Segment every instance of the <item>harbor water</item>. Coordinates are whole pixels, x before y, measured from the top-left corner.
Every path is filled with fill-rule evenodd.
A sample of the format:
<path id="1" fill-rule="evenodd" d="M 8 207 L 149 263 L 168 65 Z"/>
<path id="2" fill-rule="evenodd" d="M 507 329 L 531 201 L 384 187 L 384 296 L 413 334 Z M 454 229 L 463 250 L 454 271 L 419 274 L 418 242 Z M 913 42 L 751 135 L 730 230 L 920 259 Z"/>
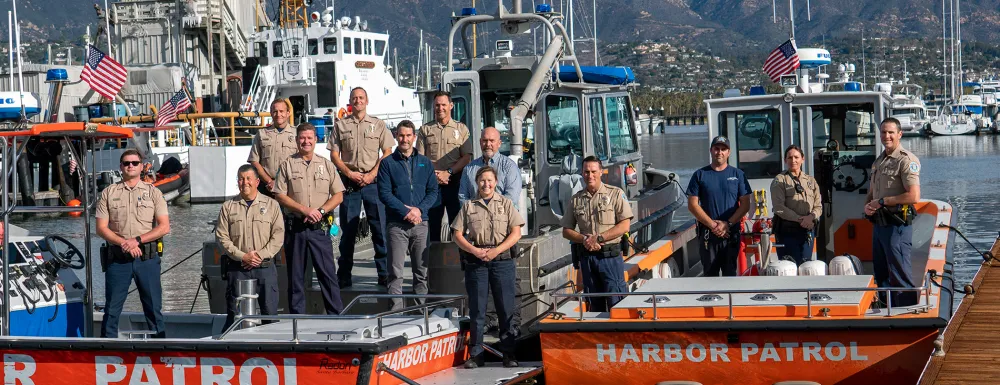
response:
<path id="1" fill-rule="evenodd" d="M 1000 136 L 952 136 L 928 138 L 903 138 L 902 145 L 921 159 L 921 197 L 946 201 L 954 205 L 958 214 L 957 227 L 981 250 L 988 249 L 1000 229 L 1000 224 L 990 216 L 1000 204 L 1000 193 L 994 190 L 1000 183 Z M 175 268 L 162 276 L 164 310 L 171 312 L 208 312 L 207 293 L 199 289 L 201 273 L 201 248 L 204 241 L 214 239 L 212 222 L 217 218 L 220 206 L 216 204 L 170 206 L 171 232 L 165 239 L 165 253 L 161 263 L 163 270 L 178 264 Z M 694 171 L 708 163 L 708 139 L 704 126 L 669 127 L 665 134 L 640 137 L 640 146 L 646 160 L 657 168 L 677 172 L 684 188 Z M 35 234 L 58 234 L 68 239 L 83 249 L 83 219 L 70 217 L 50 218 L 38 217 L 13 222 Z M 970 245 L 958 238 L 955 244 L 955 271 L 958 288 L 970 281 L 982 260 Z M 104 295 L 103 277 L 96 257 L 101 240 L 95 236 L 93 243 L 95 296 L 98 303 L 103 303 Z M 141 311 L 137 293 L 132 293 L 126 304 L 125 311 Z M 692 218 L 685 208 L 676 217 L 677 222 Z"/>

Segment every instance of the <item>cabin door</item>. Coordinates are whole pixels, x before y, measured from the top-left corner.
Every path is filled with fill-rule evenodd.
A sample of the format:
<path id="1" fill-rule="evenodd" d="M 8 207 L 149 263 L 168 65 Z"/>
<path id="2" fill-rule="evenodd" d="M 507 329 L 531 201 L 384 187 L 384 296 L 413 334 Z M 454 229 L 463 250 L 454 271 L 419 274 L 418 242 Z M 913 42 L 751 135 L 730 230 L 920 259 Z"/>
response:
<path id="1" fill-rule="evenodd" d="M 478 145 L 479 136 L 483 128 L 482 117 L 479 75 L 477 71 L 455 71 L 442 74 L 442 82 L 445 86 L 444 89 L 450 93 L 454 106 L 452 110 L 452 118 L 465 124 L 469 129 L 474 145 L 474 157 L 481 156 L 481 151 Z M 430 112 L 433 114 L 433 107 Z"/>

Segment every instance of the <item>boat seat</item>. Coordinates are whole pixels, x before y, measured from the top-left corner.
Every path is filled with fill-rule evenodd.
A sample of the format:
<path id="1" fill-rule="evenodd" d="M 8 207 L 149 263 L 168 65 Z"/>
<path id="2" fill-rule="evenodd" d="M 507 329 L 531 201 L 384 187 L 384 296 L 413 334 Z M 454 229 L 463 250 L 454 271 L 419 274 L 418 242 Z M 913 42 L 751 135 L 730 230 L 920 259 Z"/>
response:
<path id="1" fill-rule="evenodd" d="M 550 176 L 548 183 L 548 195 L 551 209 L 554 215 L 561 220 L 562 216 L 565 214 L 571 203 L 571 199 L 574 194 L 584 188 L 583 180 L 580 171 L 582 167 L 582 159 L 579 155 L 571 154 L 563 158 L 561 173 L 557 176 Z"/>

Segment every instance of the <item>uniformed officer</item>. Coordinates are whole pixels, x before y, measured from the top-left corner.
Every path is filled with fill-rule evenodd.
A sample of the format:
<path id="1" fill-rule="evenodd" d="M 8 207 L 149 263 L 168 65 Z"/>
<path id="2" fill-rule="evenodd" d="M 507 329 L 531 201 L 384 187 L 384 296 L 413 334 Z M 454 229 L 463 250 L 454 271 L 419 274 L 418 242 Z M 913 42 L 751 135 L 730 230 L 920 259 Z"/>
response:
<path id="1" fill-rule="evenodd" d="M 791 258 L 798 264 L 802 264 L 805 260 L 811 259 L 814 239 L 814 228 L 822 213 L 821 197 L 818 184 L 813 177 L 805 173 L 802 169 L 804 159 L 802 149 L 795 145 L 790 145 L 785 151 L 786 171 L 776 176 L 770 187 L 770 192 L 774 210 L 773 227 L 777 243 L 783 245 L 777 249 L 779 258 Z"/>
<path id="2" fill-rule="evenodd" d="M 226 297 L 227 303 L 227 317 L 224 330 L 233 323 L 237 310 L 237 292 L 240 279 L 256 279 L 256 290 L 260 312 L 264 315 L 276 315 L 278 308 L 278 281 L 274 258 L 282 246 L 284 235 L 284 222 L 278 202 L 257 191 L 259 180 L 256 169 L 247 163 L 238 169 L 238 183 L 240 195 L 224 203 L 221 208 L 215 230 L 216 241 L 228 257 L 224 259 L 227 283 Z"/>
<path id="3" fill-rule="evenodd" d="M 482 346 L 488 298 L 486 292 L 491 291 L 496 305 L 500 327 L 500 350 L 503 354 L 504 367 L 518 366 L 514 356 L 516 339 L 520 331 L 519 319 L 514 315 L 518 310 L 515 288 L 516 264 L 511 248 L 519 241 L 524 221 L 511 200 L 495 191 L 497 184 L 496 172 L 491 166 L 484 166 L 477 171 L 475 176 L 478 186 L 478 195 L 465 203 L 451 226 L 454 240 L 460 248 L 467 292 L 470 303 L 470 357 L 465 364 L 465 368 L 474 368 L 483 365 L 484 359 Z"/>
<path id="4" fill-rule="evenodd" d="M 155 186 L 141 181 L 142 158 L 136 149 L 126 149 L 120 157 L 120 164 L 123 180 L 106 188 L 102 193 L 97 204 L 96 217 L 97 234 L 107 242 L 102 249 L 102 266 L 105 272 L 105 307 L 101 337 L 117 339 L 119 319 L 132 279 L 135 279 L 148 330 L 155 332 L 155 338 L 164 338 L 166 330 L 162 313 L 162 291 L 160 279 L 160 255 L 162 251 L 161 238 L 170 231 L 167 204 L 161 193 Z"/>
<path id="5" fill-rule="evenodd" d="M 424 124 L 419 131 L 415 147 L 417 152 L 428 157 L 434 165 L 436 178 L 440 186 L 440 203 L 429 211 L 429 229 L 431 242 L 440 241 L 443 218 L 446 210 L 450 224 L 454 219 L 460 208 L 458 196 L 463 168 L 471 161 L 473 150 L 470 130 L 462 123 L 454 120 L 450 117 L 453 106 L 450 93 L 439 91 L 434 94 L 434 108 L 435 121 Z"/>
<path id="6" fill-rule="evenodd" d="M 628 231 L 633 213 L 624 192 L 619 188 L 602 183 L 601 178 L 603 172 L 601 161 L 592 155 L 583 159 L 583 169 L 582 174 L 586 187 L 571 198 L 571 212 L 563 216 L 561 223 L 563 230 L 563 237 L 571 241 L 574 255 L 578 257 L 585 293 L 627 293 L 624 277 L 624 263 L 620 242 L 621 236 Z M 623 297 L 620 296 L 592 298 L 589 302 L 591 311 L 607 311 Z"/>
<path id="7" fill-rule="evenodd" d="M 712 161 L 709 165 L 695 171 L 685 192 L 688 197 L 688 208 L 697 221 L 700 253 L 703 272 L 705 276 L 736 276 L 739 251 L 740 223 L 752 206 L 753 198 L 749 183 L 743 171 L 727 164 L 730 153 L 729 140 L 724 136 L 717 136 L 711 142 L 710 152 Z"/>
<path id="8" fill-rule="evenodd" d="M 253 138 L 250 154 L 247 161 L 254 166 L 263 183 L 259 185 L 258 190 L 266 195 L 273 197 L 273 191 L 275 183 L 275 178 L 279 165 L 290 156 L 296 153 L 296 134 L 290 124 L 291 103 L 286 99 L 278 99 L 271 102 L 271 109 L 272 125 L 257 131 Z"/>
<path id="9" fill-rule="evenodd" d="M 873 267 L 875 279 L 879 287 L 917 287 L 912 273 L 910 257 L 912 237 L 912 222 L 915 215 L 913 205 L 920 200 L 919 176 L 921 165 L 916 156 L 902 148 L 900 141 L 902 136 L 899 120 L 889 117 L 880 123 L 880 137 L 884 150 L 875 161 L 872 168 L 871 187 L 867 195 L 864 213 L 875 221 L 873 229 Z M 914 291 L 892 293 L 892 306 L 907 306 L 916 304 L 918 300 L 918 292 Z M 880 296 L 884 299 L 884 292 Z"/>
<path id="10" fill-rule="evenodd" d="M 314 125 L 305 122 L 297 127 L 297 137 L 298 153 L 285 160 L 279 168 L 274 189 L 276 199 L 285 210 L 286 226 L 284 245 L 288 274 L 289 296 L 288 305 L 290 314 L 303 314 L 305 310 L 305 271 L 307 258 L 311 258 L 320 284 L 327 314 L 340 314 L 343 308 L 334 260 L 332 242 L 328 234 L 332 217 L 330 213 L 343 201 L 344 186 L 331 161 L 313 154 L 317 139 Z"/>
<path id="11" fill-rule="evenodd" d="M 378 197 L 376 179 L 381 159 L 389 155 L 394 142 L 392 135 L 382 120 L 367 114 L 366 109 L 368 102 L 367 91 L 360 87 L 356 87 L 349 93 L 353 114 L 336 122 L 327 147 L 345 185 L 346 191 L 343 204 L 340 210 L 340 224 L 344 230 L 339 247 L 340 255 L 338 259 L 338 278 L 341 289 L 352 285 L 352 270 L 354 259 L 355 241 L 360 225 L 360 213 L 363 204 L 371 234 L 375 254 L 374 259 L 379 285 L 385 286 L 387 282 L 386 247 L 384 236 L 384 223 L 385 209 Z"/>

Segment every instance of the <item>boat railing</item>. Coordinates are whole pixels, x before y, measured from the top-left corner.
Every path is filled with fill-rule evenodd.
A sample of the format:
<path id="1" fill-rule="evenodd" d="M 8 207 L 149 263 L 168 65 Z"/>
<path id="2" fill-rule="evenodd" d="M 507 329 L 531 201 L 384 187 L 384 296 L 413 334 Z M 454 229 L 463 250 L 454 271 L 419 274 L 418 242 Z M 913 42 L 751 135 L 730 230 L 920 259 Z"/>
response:
<path id="1" fill-rule="evenodd" d="M 576 299 L 581 305 L 584 298 L 633 297 L 649 297 L 652 309 L 652 320 L 658 320 L 657 305 L 658 299 L 668 295 L 723 295 L 728 297 L 728 320 L 735 320 L 733 300 L 733 295 L 740 294 L 785 293 L 806 293 L 806 319 L 813 319 L 813 294 L 827 292 L 867 292 L 886 293 L 886 313 L 883 317 L 893 317 L 891 292 L 917 292 L 924 297 L 924 304 L 917 306 L 906 306 L 907 311 L 896 315 L 911 313 L 915 311 L 926 313 L 932 306 L 930 302 L 930 273 L 925 276 L 925 284 L 919 288 L 895 287 L 819 288 L 797 289 L 766 289 L 762 290 L 748 289 L 720 290 L 698 290 L 619 293 L 552 293 L 553 300 L 553 308 L 555 303 L 563 302 L 557 299 Z M 584 313 L 583 306 L 579 306 L 578 321 L 584 321 Z M 550 312 L 555 313 L 554 308 Z"/>
<path id="2" fill-rule="evenodd" d="M 229 328 L 223 331 L 216 339 L 221 341 L 232 332 L 239 329 L 243 321 L 251 320 L 260 321 L 292 321 L 292 342 L 299 342 L 298 321 L 303 320 L 325 320 L 329 321 L 342 320 L 364 320 L 375 319 L 377 323 L 376 331 L 380 339 L 383 335 L 383 321 L 385 317 L 418 311 L 422 313 L 424 324 L 424 332 L 430 335 L 429 309 L 457 302 L 460 302 L 459 314 L 465 314 L 467 296 L 463 295 L 429 294 L 363 294 L 356 297 L 343 308 L 345 312 L 362 299 L 419 299 L 428 300 L 437 299 L 437 301 L 423 303 L 404 307 L 400 309 L 365 315 L 323 315 L 301 314 L 267 315 L 245 315 L 237 318 Z"/>
<path id="3" fill-rule="evenodd" d="M 270 112 L 217 112 L 213 113 L 195 113 L 179 114 L 176 121 L 188 123 L 191 131 L 191 145 L 212 145 L 206 125 L 197 123 L 206 119 L 212 119 L 212 128 L 216 131 L 228 128 L 228 135 L 220 136 L 210 135 L 217 139 L 215 144 L 220 146 L 225 145 L 236 145 L 238 139 L 251 139 L 253 135 L 237 134 L 236 130 L 254 130 L 268 127 L 263 125 L 255 124 L 245 125 L 237 124 L 239 119 L 243 118 L 252 120 L 270 117 Z M 147 115 L 137 116 L 119 117 L 115 118 L 107 117 L 91 119 L 90 123 L 111 124 L 115 123 L 124 124 L 155 123 L 155 116 Z M 216 125 L 216 120 L 224 120 L 226 125 Z M 199 136 L 199 127 L 204 128 Z M 156 140 L 151 140 L 151 144 L 156 144 Z"/>

